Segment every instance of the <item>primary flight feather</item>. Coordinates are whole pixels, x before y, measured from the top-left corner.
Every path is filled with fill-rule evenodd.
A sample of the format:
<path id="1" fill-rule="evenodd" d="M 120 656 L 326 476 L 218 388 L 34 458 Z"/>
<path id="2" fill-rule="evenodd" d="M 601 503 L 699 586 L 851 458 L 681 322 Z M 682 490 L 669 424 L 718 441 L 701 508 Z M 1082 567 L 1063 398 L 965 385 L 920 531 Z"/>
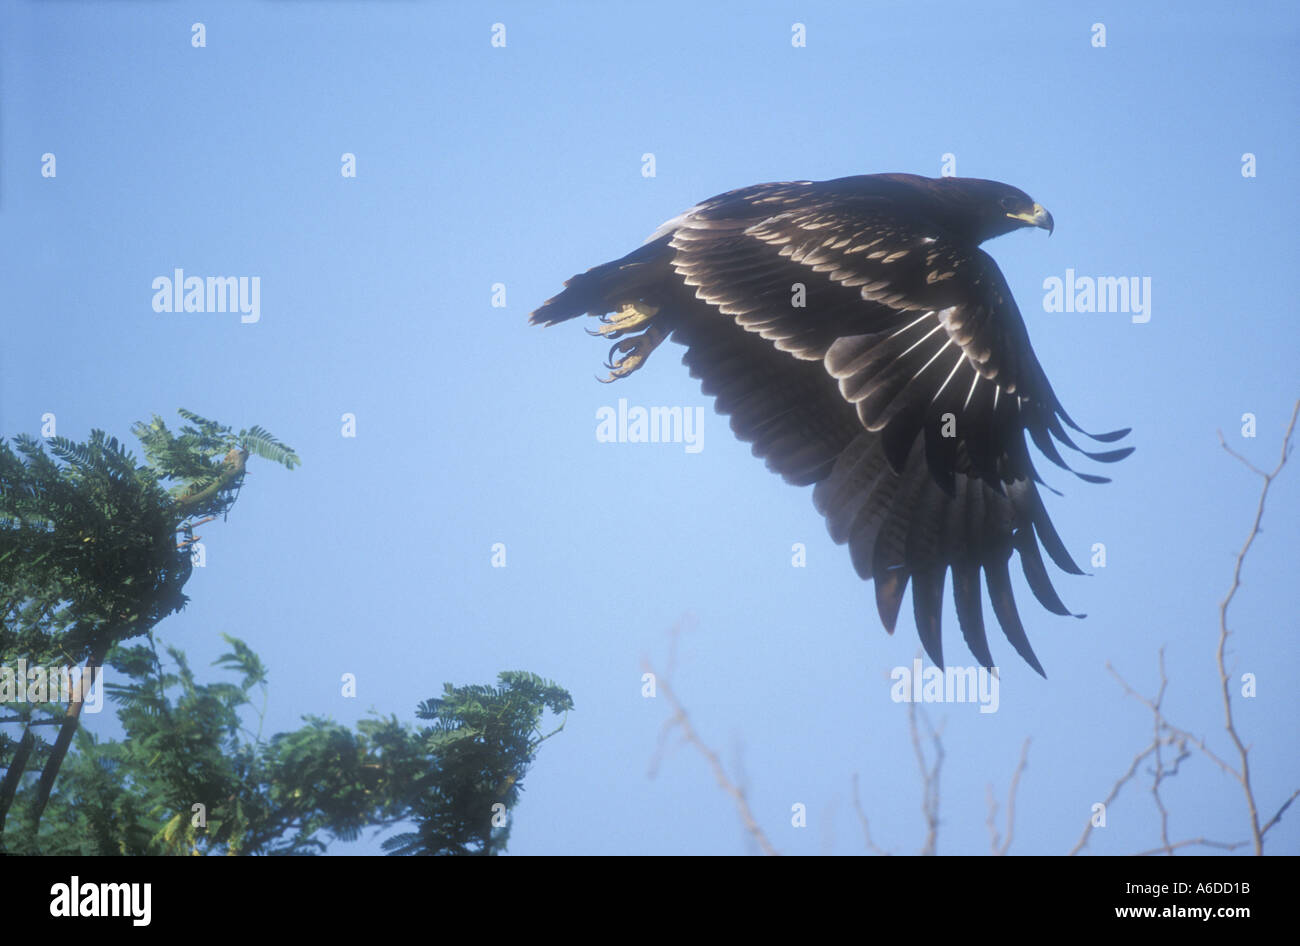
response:
<path id="1" fill-rule="evenodd" d="M 880 619 L 892 634 L 909 581 L 919 639 L 937 666 L 943 663 L 940 621 L 945 580 L 951 570 L 957 617 L 968 647 L 982 666 L 995 666 L 985 636 L 980 574 L 1001 628 L 1016 651 L 1042 675 L 1013 599 L 1008 563 L 1016 551 L 1032 594 L 1053 614 L 1069 615 L 1048 578 L 1039 543 L 1061 570 L 1081 575 L 1046 513 L 1024 434 L 1053 462 L 1069 470 L 1056 442 L 1099 462 L 1119 461 L 1132 447 L 1090 452 L 1077 447 L 1066 427 L 1101 443 L 1115 442 L 1129 430 L 1087 435 L 1062 408 L 1030 344 L 1024 323 L 1002 273 L 980 243 L 1024 226 L 1053 230 L 1053 217 L 1019 189 L 995 181 L 881 174 L 750 186 L 710 198 L 664 224 L 638 250 L 569 279 L 564 290 L 532 313 L 532 323 L 548 325 L 586 314 L 601 319 L 597 332 L 613 341 L 608 381 L 631 375 L 667 337 L 686 346 L 683 361 L 739 437 L 791 484 L 814 485 L 813 499 L 836 543 L 847 544 L 857 574 L 874 583 Z M 1070 470 L 1091 483 L 1106 478 Z"/>

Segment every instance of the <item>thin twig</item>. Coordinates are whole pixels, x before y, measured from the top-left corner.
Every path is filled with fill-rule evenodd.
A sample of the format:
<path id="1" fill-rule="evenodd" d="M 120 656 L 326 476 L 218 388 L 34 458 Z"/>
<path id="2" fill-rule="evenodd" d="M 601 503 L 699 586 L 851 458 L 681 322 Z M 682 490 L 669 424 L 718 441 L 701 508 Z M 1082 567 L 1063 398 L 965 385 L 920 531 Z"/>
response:
<path id="1" fill-rule="evenodd" d="M 990 832 L 991 852 L 994 856 L 1004 856 L 1008 853 L 1013 839 L 1015 818 L 1015 803 L 1020 780 L 1023 773 L 1027 767 L 1027 761 L 1030 739 L 1026 738 L 1022 745 L 1019 760 L 1014 772 L 1009 786 L 1006 813 L 1006 832 L 1005 839 L 1000 838 L 1000 833 L 996 825 L 997 805 L 991 782 L 987 787 L 988 818 L 986 822 Z"/>
<path id="2" fill-rule="evenodd" d="M 1137 853 L 1133 856 L 1150 856 L 1158 854 L 1168 854 L 1175 850 L 1192 846 L 1202 846 L 1231 851 L 1250 843 L 1246 841 L 1230 842 L 1221 842 L 1200 838 L 1195 838 L 1177 842 Z"/>
<path id="3" fill-rule="evenodd" d="M 690 716 L 677 698 L 667 677 L 656 674 L 656 692 L 663 695 L 670 707 L 671 715 L 661 730 L 659 744 L 650 766 L 650 778 L 655 776 L 669 734 L 674 730 L 680 730 L 684 742 L 694 747 L 708 762 L 718 784 L 734 801 L 745 829 L 754 839 L 764 854 L 776 857 L 779 853 L 773 846 L 753 815 L 744 790 L 729 777 L 717 754 L 700 738 L 691 721 Z M 675 668 L 676 652 L 676 640 L 681 628 L 680 623 L 672 630 L 669 669 Z M 655 674 L 649 660 L 645 659 L 642 664 L 645 672 Z"/>
<path id="4" fill-rule="evenodd" d="M 1277 823 L 1285 812 L 1300 794 L 1300 789 L 1297 789 L 1280 808 L 1276 814 L 1265 824 L 1260 833 L 1263 835 Z"/>
<path id="5" fill-rule="evenodd" d="M 1219 636 L 1216 655 L 1226 730 L 1237 752 L 1241 769 L 1235 768 L 1211 750 L 1204 739 L 1176 726 L 1163 713 L 1163 701 L 1168 682 L 1165 669 L 1163 647 L 1159 653 L 1160 684 L 1155 699 L 1147 698 L 1131 687 L 1109 662 L 1105 665 L 1127 694 L 1138 700 L 1151 711 L 1153 718 L 1153 741 L 1134 758 L 1127 772 L 1117 780 L 1103 805 L 1108 807 L 1118 795 L 1123 785 L 1133 778 L 1144 758 L 1155 755 L 1152 794 L 1161 818 L 1161 846 L 1141 853 L 1145 855 L 1158 853 L 1171 854 L 1178 849 L 1193 846 L 1211 847 L 1230 851 L 1251 843 L 1257 856 L 1262 854 L 1265 835 L 1280 819 L 1300 793 L 1298 788 L 1272 818 L 1261 827 L 1250 775 L 1249 751 L 1236 729 L 1231 696 L 1231 681 L 1226 662 L 1226 646 L 1230 632 L 1227 625 L 1227 611 L 1241 585 L 1241 576 L 1245 559 L 1259 533 L 1269 489 L 1289 458 L 1292 439 L 1300 412 L 1300 401 L 1296 401 L 1287 425 L 1278 462 L 1271 472 L 1263 471 L 1229 446 L 1220 430 L 1218 436 L 1222 449 L 1264 480 L 1250 531 L 1234 563 L 1232 585 L 1219 607 Z M 1168 813 L 1159 794 L 1162 781 L 1177 774 L 1182 761 L 1189 757 L 1187 745 L 1193 746 L 1241 785 L 1247 804 L 1251 829 L 1251 840 L 1227 843 L 1199 838 L 1170 843 L 1168 829 Z M 1069 854 L 1077 854 L 1087 845 L 1093 826 L 1090 818 L 1082 836 Z M 1162 748 L 1167 745 L 1176 747 L 1177 753 L 1171 764 L 1165 761 Z"/>
<path id="6" fill-rule="evenodd" d="M 1151 793 L 1160 817 L 1160 831 L 1163 851 L 1167 854 L 1173 854 L 1174 846 L 1169 839 L 1169 814 L 1160 793 L 1161 784 L 1165 779 L 1177 775 L 1182 762 L 1189 756 L 1186 746 L 1186 739 L 1176 734 L 1166 736 L 1165 731 L 1168 727 L 1163 714 L 1163 701 L 1168 685 L 1163 645 L 1158 652 L 1158 662 L 1160 685 L 1153 703 L 1153 744 L 1155 751 L 1155 767 L 1152 773 Z M 1176 747 L 1177 752 L 1172 763 L 1167 766 L 1162 752 L 1165 745 Z"/>
<path id="7" fill-rule="evenodd" d="M 922 811 L 926 824 L 926 839 L 920 852 L 921 856 L 931 856 L 937 853 L 937 838 L 939 823 L 940 780 L 941 770 L 945 755 L 941 738 L 942 726 L 936 730 L 924 710 L 918 710 L 916 702 L 908 702 L 908 707 L 910 735 L 922 780 Z M 927 736 L 932 744 L 934 755 L 933 765 L 927 762 L 921 740 L 918 716 L 924 720 Z"/>
<path id="8" fill-rule="evenodd" d="M 859 780 L 858 773 L 854 772 L 852 778 L 852 795 L 854 808 L 862 828 L 866 847 L 871 852 L 881 856 L 890 856 L 890 852 L 879 847 L 874 841 L 872 837 L 867 817 L 861 803 L 859 793 Z"/>
<path id="9" fill-rule="evenodd" d="M 1108 660 L 1105 667 L 1120 684 L 1127 694 L 1140 702 L 1148 708 L 1170 734 L 1191 744 L 1197 748 L 1223 771 L 1235 779 L 1239 779 L 1239 774 L 1235 769 L 1211 750 L 1202 738 L 1178 727 L 1168 720 L 1155 702 L 1139 693 L 1128 684 Z M 1150 748 L 1154 751 L 1155 745 Z"/>
<path id="10" fill-rule="evenodd" d="M 1142 762 L 1155 751 L 1155 745 L 1150 745 L 1134 756 L 1127 771 L 1116 780 L 1102 804 L 1104 810 L 1108 810 L 1117 797 L 1124 786 L 1133 778 Z M 1071 857 L 1079 854 L 1087 844 L 1094 826 L 1090 817 L 1080 838 L 1068 853 Z"/>
<path id="11" fill-rule="evenodd" d="M 1245 558 L 1259 534 L 1266 501 L 1270 487 L 1286 463 L 1290 452 L 1291 440 L 1300 410 L 1300 399 L 1294 406 L 1284 437 L 1279 461 L 1271 473 L 1265 473 L 1228 446 L 1221 431 L 1217 432 L 1223 449 L 1264 480 L 1251 530 L 1235 561 L 1232 584 L 1219 609 L 1220 634 L 1216 656 L 1222 690 L 1226 729 L 1238 753 L 1241 767 L 1239 778 L 1248 808 L 1255 854 L 1262 855 L 1265 830 L 1277 821 L 1275 817 L 1266 828 L 1261 829 L 1256 801 L 1251 781 L 1248 752 L 1236 729 L 1232 708 L 1229 673 L 1226 666 L 1225 653 L 1228 636 L 1227 611 L 1241 584 L 1241 574 Z"/>

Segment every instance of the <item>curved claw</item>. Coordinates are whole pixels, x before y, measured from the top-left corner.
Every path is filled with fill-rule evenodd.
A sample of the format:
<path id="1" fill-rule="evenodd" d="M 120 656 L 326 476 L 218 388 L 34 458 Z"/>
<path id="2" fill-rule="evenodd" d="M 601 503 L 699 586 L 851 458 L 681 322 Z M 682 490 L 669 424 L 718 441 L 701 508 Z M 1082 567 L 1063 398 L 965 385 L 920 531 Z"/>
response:
<path id="1" fill-rule="evenodd" d="M 584 327 L 584 331 L 589 335 L 594 336 L 600 336 L 614 339 L 622 337 L 626 330 L 613 326 L 613 321 L 607 316 L 601 315 L 599 319 L 603 326 L 595 330 Z"/>
<path id="2" fill-rule="evenodd" d="M 633 329 L 641 327 L 650 322 L 658 312 L 659 308 L 639 301 L 624 302 L 614 314 L 605 313 L 597 316 L 601 326 L 595 330 L 587 329 L 588 334 L 599 335 L 610 338 L 619 338 Z"/>
<path id="3" fill-rule="evenodd" d="M 666 336 L 666 332 L 651 325 L 645 332 L 616 341 L 610 349 L 604 366 L 612 371 L 608 379 L 601 379 L 606 383 L 627 376 L 639 369 L 650 355 Z"/>
<path id="4" fill-rule="evenodd" d="M 638 337 L 629 337 L 616 342 L 611 347 L 607 356 L 606 367 L 615 368 L 619 362 L 626 360 L 637 347 Z M 615 352 L 621 353 L 625 357 L 615 360 Z"/>

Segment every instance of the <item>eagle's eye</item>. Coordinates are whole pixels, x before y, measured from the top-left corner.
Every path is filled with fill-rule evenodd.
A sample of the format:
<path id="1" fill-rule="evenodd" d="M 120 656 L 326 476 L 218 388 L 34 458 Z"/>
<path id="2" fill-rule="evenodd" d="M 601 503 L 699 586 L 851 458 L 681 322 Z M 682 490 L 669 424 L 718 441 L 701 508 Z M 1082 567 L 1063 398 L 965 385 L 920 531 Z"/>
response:
<path id="1" fill-rule="evenodd" d="M 1005 197 L 1000 200 L 1000 205 L 1006 212 L 1015 212 L 1020 202 L 1017 198 L 1011 197 Z"/>

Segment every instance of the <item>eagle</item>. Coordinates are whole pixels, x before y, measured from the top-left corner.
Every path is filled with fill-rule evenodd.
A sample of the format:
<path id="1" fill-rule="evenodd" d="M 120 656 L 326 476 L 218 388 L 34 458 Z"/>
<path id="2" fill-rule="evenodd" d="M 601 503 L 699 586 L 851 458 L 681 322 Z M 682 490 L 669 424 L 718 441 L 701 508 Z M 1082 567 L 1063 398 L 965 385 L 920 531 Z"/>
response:
<path id="1" fill-rule="evenodd" d="M 918 637 L 933 663 L 942 668 L 941 612 L 948 571 L 961 634 L 981 666 L 995 668 L 985 631 L 980 572 L 997 621 L 1012 647 L 1039 675 L 1046 675 L 1029 642 L 1014 600 L 1008 564 L 1015 551 L 1032 594 L 1054 615 L 1071 615 L 1051 583 L 1041 549 L 1066 573 L 1081 575 L 1045 510 L 1026 436 L 1053 463 L 1090 483 L 1109 479 L 1071 468 L 1056 444 L 1096 461 L 1114 463 L 1132 452 L 1133 447 L 1083 449 L 1069 431 L 1103 445 L 1123 439 L 1130 429 L 1090 435 L 1065 412 L 1036 356 L 1007 281 L 981 243 L 1023 227 L 1054 230 L 1052 214 L 1019 189 L 993 180 L 891 173 L 753 185 L 709 198 L 663 224 L 636 250 L 567 280 L 564 290 L 531 313 L 530 323 L 548 326 L 584 315 L 597 317 L 595 333 L 611 341 L 607 383 L 635 373 L 667 338 L 686 347 L 682 361 L 740 440 L 789 484 L 814 487 L 812 497 L 835 543 L 846 545 L 858 576 L 873 583 L 880 621 L 892 635 L 909 582 Z"/>

